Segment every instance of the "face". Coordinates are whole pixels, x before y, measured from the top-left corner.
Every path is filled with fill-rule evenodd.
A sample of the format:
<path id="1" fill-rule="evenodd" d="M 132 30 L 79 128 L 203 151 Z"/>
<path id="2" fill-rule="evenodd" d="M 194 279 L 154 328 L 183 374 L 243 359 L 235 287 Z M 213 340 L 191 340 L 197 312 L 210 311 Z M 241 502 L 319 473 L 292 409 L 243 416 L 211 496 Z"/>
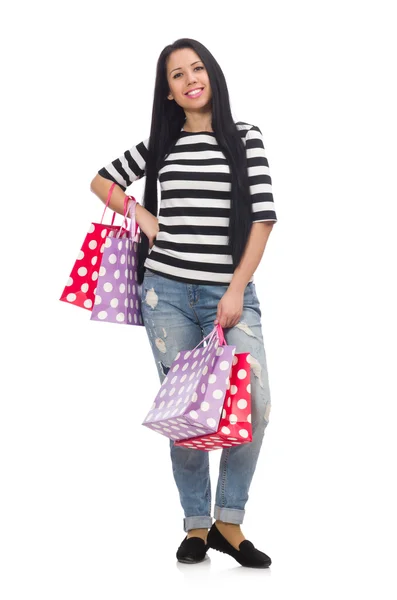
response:
<path id="1" fill-rule="evenodd" d="M 198 110 L 209 106 L 211 101 L 212 95 L 209 79 L 205 66 L 195 51 L 190 48 L 184 48 L 172 52 L 168 58 L 167 63 L 167 78 L 170 92 L 167 98 L 173 100 L 184 109 L 189 110 Z M 194 91 L 197 93 L 187 94 Z"/>

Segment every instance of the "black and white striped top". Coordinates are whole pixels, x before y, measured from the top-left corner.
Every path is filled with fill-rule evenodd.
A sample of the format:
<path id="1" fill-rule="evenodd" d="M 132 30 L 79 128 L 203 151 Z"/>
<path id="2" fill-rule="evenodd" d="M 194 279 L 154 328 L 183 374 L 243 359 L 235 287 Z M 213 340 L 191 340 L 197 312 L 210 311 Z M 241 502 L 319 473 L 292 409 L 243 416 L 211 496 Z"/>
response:
<path id="1" fill-rule="evenodd" d="M 178 139 L 166 158 L 158 176 L 161 192 L 161 197 L 158 216 L 159 232 L 145 262 L 145 267 L 164 276 L 183 282 L 216 285 L 230 283 L 234 274 L 228 238 L 231 180 L 230 170 L 224 154 L 220 149 L 214 132 L 186 132 L 182 128 Z M 272 192 L 272 184 L 261 131 L 258 127 L 244 122 L 236 122 L 246 148 L 250 189 L 252 200 L 252 222 L 277 221 Z M 116 183 L 124 190 L 134 182 L 144 176 L 149 138 L 127 150 L 121 156 L 98 171 L 99 175 Z"/>

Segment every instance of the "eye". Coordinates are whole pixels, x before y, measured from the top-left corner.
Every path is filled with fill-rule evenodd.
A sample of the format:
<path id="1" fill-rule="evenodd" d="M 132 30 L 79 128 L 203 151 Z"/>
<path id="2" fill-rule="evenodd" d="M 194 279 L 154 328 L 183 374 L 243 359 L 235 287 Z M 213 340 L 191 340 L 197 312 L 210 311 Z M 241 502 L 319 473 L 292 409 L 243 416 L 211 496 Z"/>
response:
<path id="1" fill-rule="evenodd" d="M 173 76 L 173 79 L 179 78 L 177 77 L 183 73 L 178 72 L 180 73 L 178 73 Z M 198 66 L 193 70 L 200 69 L 204 69 L 204 67 L 202 66 Z"/>

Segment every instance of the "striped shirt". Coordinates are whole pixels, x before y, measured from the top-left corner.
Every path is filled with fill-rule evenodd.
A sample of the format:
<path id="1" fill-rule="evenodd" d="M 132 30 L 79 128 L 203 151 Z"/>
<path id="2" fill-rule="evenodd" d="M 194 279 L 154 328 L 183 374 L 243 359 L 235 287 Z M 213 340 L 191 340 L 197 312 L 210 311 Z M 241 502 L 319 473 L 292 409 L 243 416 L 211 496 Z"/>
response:
<path id="1" fill-rule="evenodd" d="M 161 197 L 158 218 L 159 232 L 145 262 L 145 267 L 166 277 L 183 282 L 216 285 L 230 283 L 234 272 L 228 235 L 231 183 L 230 169 L 224 154 L 219 147 L 214 132 L 185 132 L 182 127 L 180 136 L 165 159 L 158 175 L 161 192 Z M 252 222 L 277 222 L 272 191 L 272 184 L 261 131 L 258 127 L 244 122 L 237 122 L 236 126 L 240 132 L 246 150 L 252 209 Z M 149 138 L 125 151 L 123 155 L 98 171 L 99 175 L 116 183 L 124 190 L 134 182 L 144 176 Z"/>

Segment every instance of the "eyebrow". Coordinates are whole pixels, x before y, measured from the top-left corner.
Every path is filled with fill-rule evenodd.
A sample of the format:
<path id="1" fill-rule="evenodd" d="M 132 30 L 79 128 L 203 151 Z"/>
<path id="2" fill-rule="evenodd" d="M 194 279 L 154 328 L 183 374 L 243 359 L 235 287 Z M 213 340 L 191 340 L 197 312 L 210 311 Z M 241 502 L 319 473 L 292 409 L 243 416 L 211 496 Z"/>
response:
<path id="1" fill-rule="evenodd" d="M 170 70 L 170 75 L 173 71 L 178 70 L 183 68 L 179 67 L 175 69 L 174 68 L 171 72 Z M 202 62 L 201 60 L 197 60 L 199 61 L 195 61 L 194 63 L 191 63 L 191 67 L 192 66 L 198 62 Z"/>

